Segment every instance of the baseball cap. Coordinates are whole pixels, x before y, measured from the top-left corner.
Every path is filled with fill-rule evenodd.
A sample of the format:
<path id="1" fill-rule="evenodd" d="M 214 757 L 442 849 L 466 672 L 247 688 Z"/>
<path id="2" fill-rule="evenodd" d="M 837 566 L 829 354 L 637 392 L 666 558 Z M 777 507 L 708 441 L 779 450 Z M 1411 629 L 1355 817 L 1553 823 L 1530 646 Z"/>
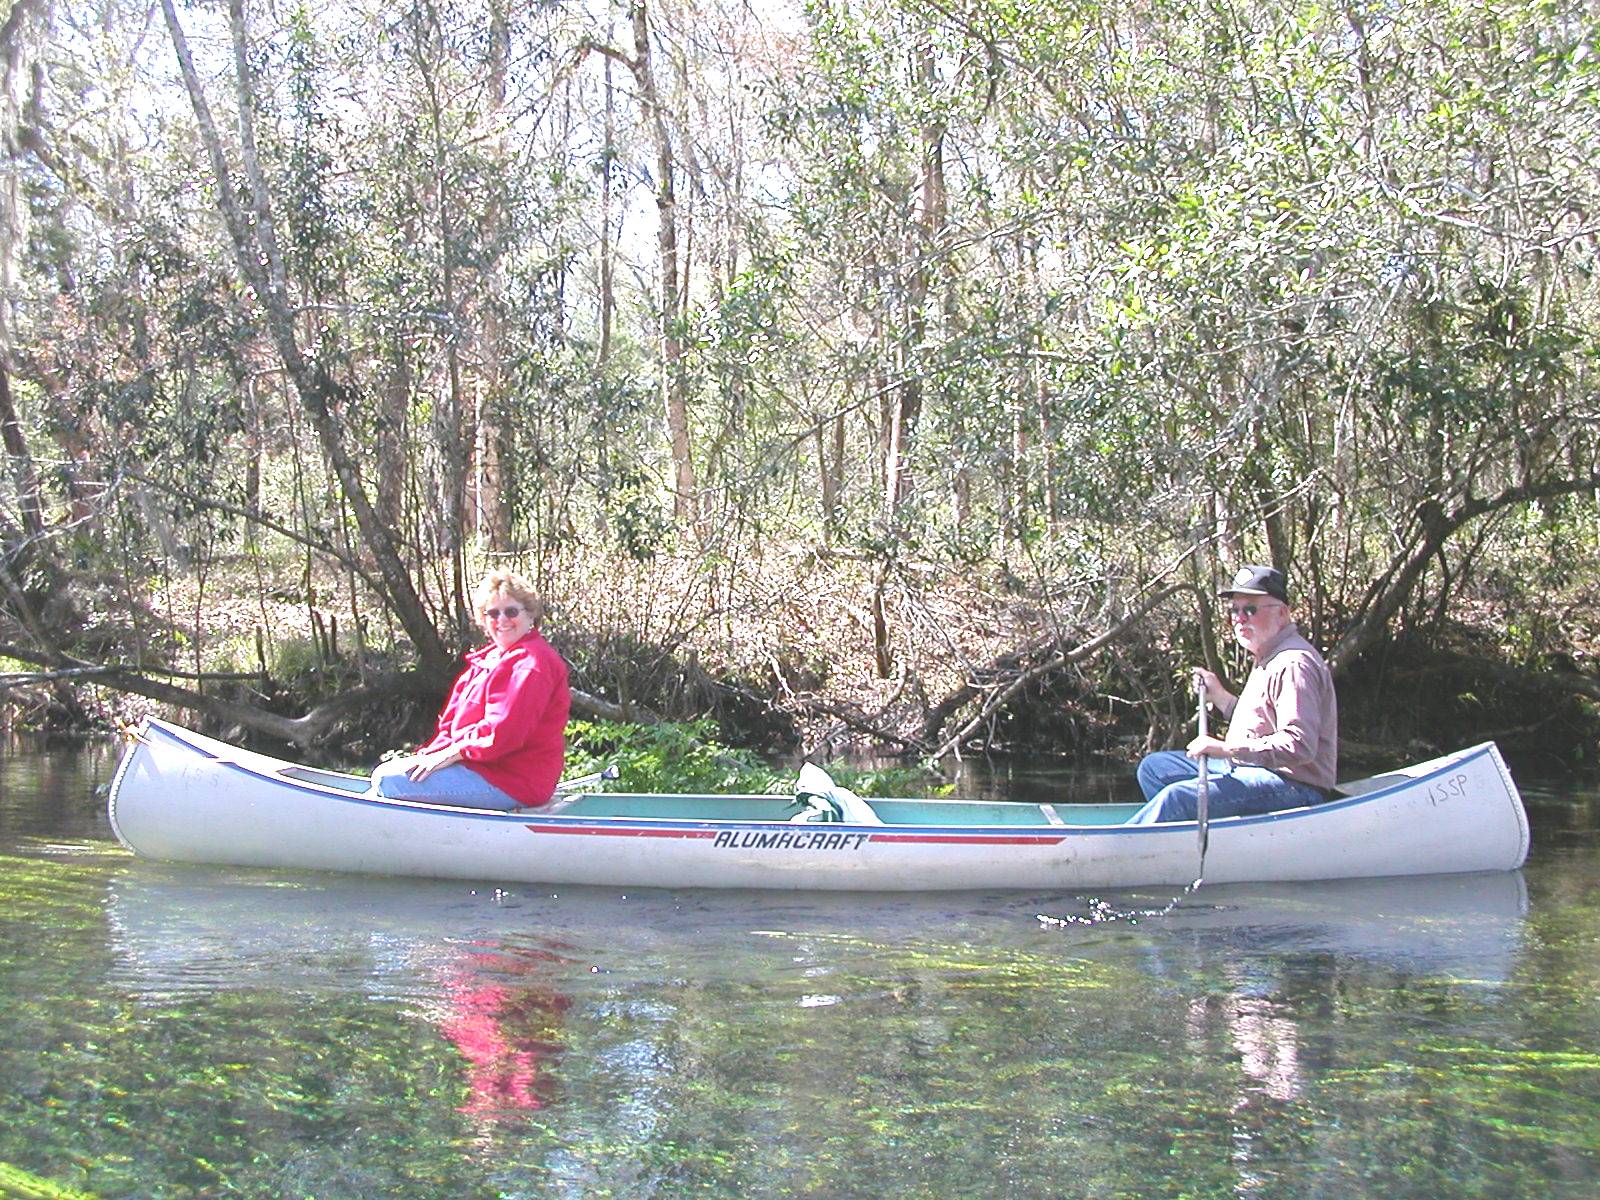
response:
<path id="1" fill-rule="evenodd" d="M 1235 574 L 1230 585 L 1219 592 L 1220 597 L 1229 597 L 1236 594 L 1269 596 L 1288 604 L 1285 575 L 1275 568 L 1263 565 L 1244 565 Z"/>

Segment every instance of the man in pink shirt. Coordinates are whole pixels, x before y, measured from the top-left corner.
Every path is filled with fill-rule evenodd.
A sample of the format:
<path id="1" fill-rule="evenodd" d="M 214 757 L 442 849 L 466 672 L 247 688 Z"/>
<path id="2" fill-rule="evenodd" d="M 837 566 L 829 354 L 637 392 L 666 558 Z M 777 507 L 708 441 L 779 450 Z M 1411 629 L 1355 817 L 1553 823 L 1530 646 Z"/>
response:
<path id="1" fill-rule="evenodd" d="M 373 774 L 373 790 L 382 797 L 505 810 L 549 805 L 564 763 L 564 732 L 571 706 L 567 666 L 536 629 L 543 610 L 528 581 L 509 571 L 488 574 L 475 591 L 474 602 L 488 645 L 466 655 L 466 663 L 439 717 L 435 736 L 411 755 L 381 764 Z"/>
<path id="2" fill-rule="evenodd" d="M 1161 751 L 1145 756 L 1136 774 L 1147 803 L 1130 823 L 1196 820 L 1199 759 L 1208 761 L 1208 814 L 1213 817 L 1261 813 L 1318 803 L 1330 797 L 1337 772 L 1337 704 L 1331 673 L 1319 652 L 1299 632 L 1290 609 L 1284 575 L 1273 567 L 1252 565 L 1241 568 L 1220 595 L 1228 601 L 1236 638 L 1255 660 L 1240 696 L 1235 697 L 1209 669 L 1195 669 L 1196 682 L 1204 684 L 1208 701 L 1229 723 L 1226 738 L 1196 737 L 1183 752 Z"/>

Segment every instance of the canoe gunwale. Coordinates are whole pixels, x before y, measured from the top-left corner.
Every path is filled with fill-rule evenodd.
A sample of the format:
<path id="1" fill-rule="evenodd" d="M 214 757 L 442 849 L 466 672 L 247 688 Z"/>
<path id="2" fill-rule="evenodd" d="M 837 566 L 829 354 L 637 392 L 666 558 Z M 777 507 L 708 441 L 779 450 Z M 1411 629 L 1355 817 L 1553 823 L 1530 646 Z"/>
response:
<path id="1" fill-rule="evenodd" d="M 375 796 L 285 776 L 234 757 L 215 753 L 184 736 L 189 730 L 147 718 L 138 741 L 153 729 L 189 752 L 277 788 L 372 808 L 512 824 L 565 825 L 603 824 L 614 827 L 634 824 L 671 828 L 702 828 L 714 826 L 794 828 L 787 821 L 764 818 L 709 817 L 699 818 L 548 813 L 535 806 L 508 812 Z M 1399 777 L 1393 784 L 1352 795 L 1338 796 L 1317 804 L 1259 814 L 1211 818 L 1212 829 L 1293 822 L 1380 801 L 1441 777 L 1482 756 L 1489 754 L 1509 796 L 1520 796 L 1501 754 L 1491 741 L 1440 756 L 1431 771 Z M 1054 837 L 1069 831 L 1073 836 L 1193 829 L 1197 821 L 1167 822 L 1154 825 L 1064 823 L 964 825 L 953 823 L 886 823 L 882 826 L 829 822 L 827 829 L 915 831 L 962 830 L 976 835 L 991 831 L 997 835 L 1035 834 Z M 115 799 L 132 755 L 122 757 L 110 787 L 112 822 L 115 827 Z M 1520 802 L 1515 806 L 1525 846 L 1530 838 L 1526 814 Z M 783 797 L 755 794 L 730 794 L 719 798 L 770 801 Z M 295 769 L 299 765 L 248 752 L 249 757 Z M 965 803 L 996 803 L 936 800 L 955 809 Z M 654 798 L 657 793 L 631 793 Z M 1018 802 L 1021 808 L 1039 807 Z M 611 793 L 619 798 L 629 793 Z"/>

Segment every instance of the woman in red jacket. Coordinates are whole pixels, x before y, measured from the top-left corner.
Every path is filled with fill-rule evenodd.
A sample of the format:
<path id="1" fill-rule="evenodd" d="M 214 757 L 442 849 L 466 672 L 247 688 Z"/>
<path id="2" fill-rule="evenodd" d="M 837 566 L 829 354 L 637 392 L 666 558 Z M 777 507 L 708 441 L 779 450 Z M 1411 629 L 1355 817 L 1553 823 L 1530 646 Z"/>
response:
<path id="1" fill-rule="evenodd" d="M 549 805 L 562 770 L 570 696 L 566 664 L 537 631 L 543 608 L 526 579 L 506 570 L 488 574 L 474 591 L 474 603 L 489 644 L 466 655 L 466 665 L 440 715 L 435 736 L 413 754 L 381 764 L 373 773 L 373 790 L 385 797 L 502 810 Z"/>

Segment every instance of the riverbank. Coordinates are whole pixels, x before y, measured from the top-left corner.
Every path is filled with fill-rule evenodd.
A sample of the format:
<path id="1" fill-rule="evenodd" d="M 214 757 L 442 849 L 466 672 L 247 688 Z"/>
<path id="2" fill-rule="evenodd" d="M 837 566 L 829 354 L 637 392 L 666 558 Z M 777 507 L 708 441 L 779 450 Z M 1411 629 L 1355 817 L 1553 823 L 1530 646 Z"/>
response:
<path id="1" fill-rule="evenodd" d="M 1180 742 L 1195 720 L 1184 669 L 1204 655 L 1190 595 L 1157 607 L 1091 654 L 1075 655 L 1137 603 L 1103 593 L 1070 595 L 1030 588 L 1003 572 L 883 571 L 850 558 L 768 550 L 739 561 L 667 557 L 596 573 L 576 561 L 547 560 L 534 578 L 552 605 L 546 628 L 587 701 L 633 722 L 712 720 L 721 742 L 771 755 L 825 758 L 867 754 L 911 761 L 961 752 L 1125 764 L 1149 747 Z M 341 577 L 305 575 L 293 586 L 262 584 L 285 575 L 242 557 L 200 575 L 177 574 L 137 606 L 111 581 L 80 580 L 72 590 L 79 645 L 106 661 L 140 663 L 209 697 L 293 716 L 367 688 L 380 701 L 354 705 L 315 745 L 320 756 L 362 761 L 426 735 L 437 707 L 437 687 L 404 675 L 411 651 L 380 610 Z M 1543 596 L 1550 608 L 1484 597 L 1458 605 L 1456 617 L 1382 640 L 1339 677 L 1345 765 L 1375 767 L 1485 740 L 1496 739 L 1514 764 L 1543 772 L 1592 768 L 1600 741 L 1600 687 L 1592 670 L 1600 637 L 1589 596 Z M 166 706 L 100 685 L 90 675 L 11 687 L 0 706 L 10 730 L 35 734 L 101 730 Z M 175 712 L 176 717 L 229 737 L 251 737 L 224 717 Z M 1221 667 L 1239 679 L 1249 665 L 1224 642 Z M 1329 645 L 1340 632 L 1335 617 L 1307 633 Z"/>

